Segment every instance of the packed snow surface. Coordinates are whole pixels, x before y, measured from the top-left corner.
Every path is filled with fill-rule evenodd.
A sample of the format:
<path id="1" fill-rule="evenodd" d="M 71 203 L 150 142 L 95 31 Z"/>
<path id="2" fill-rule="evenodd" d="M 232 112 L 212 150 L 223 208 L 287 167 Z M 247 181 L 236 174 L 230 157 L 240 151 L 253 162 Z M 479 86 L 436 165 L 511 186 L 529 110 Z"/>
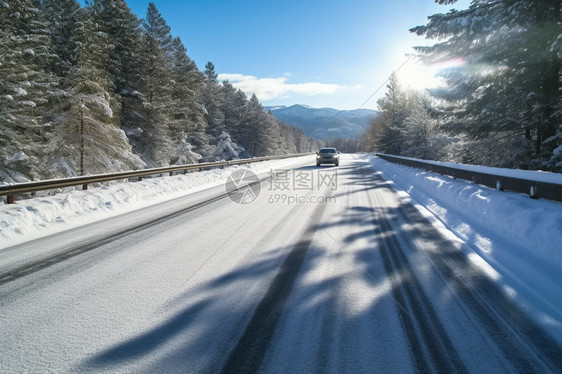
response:
<path id="1" fill-rule="evenodd" d="M 129 182 L 123 183 L 113 182 L 98 188 L 93 187 L 85 191 L 76 188 L 50 196 L 20 200 L 10 205 L 0 202 L 0 249 L 93 222 L 101 220 L 105 218 L 169 200 L 219 185 L 224 184 L 230 174 L 238 168 L 247 168 L 257 174 L 264 173 L 295 163 L 295 159 L 285 159 L 252 163 L 220 169 L 219 168 L 169 177 L 147 178 L 140 182 Z"/>

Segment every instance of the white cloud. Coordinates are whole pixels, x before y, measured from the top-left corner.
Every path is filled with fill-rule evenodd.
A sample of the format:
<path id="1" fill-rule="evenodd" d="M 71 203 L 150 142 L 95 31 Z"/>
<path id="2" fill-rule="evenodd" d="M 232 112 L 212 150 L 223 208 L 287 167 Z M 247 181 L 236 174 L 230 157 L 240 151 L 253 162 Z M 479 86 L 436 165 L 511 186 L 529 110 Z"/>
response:
<path id="1" fill-rule="evenodd" d="M 323 95 L 328 95 L 351 89 L 357 89 L 358 86 L 351 87 L 335 84 L 329 84 L 316 82 L 304 83 L 286 83 L 291 73 L 286 73 L 284 77 L 270 78 L 259 78 L 250 75 L 234 74 L 219 74 L 218 78 L 220 81 L 227 80 L 235 87 L 241 90 L 248 95 L 255 94 L 261 100 L 267 100 L 291 97 L 291 94 L 300 94 L 308 96 Z"/>

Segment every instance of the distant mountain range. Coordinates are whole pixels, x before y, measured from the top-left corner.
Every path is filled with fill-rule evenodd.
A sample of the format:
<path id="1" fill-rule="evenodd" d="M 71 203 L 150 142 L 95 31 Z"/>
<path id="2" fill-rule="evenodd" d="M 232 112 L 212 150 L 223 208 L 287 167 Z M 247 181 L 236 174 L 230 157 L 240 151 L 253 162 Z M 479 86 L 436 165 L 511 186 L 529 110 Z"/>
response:
<path id="1" fill-rule="evenodd" d="M 294 105 L 289 107 L 283 106 L 271 106 L 263 108 L 267 111 L 270 111 L 275 118 L 287 124 L 295 126 L 303 130 L 305 134 L 313 138 L 323 140 L 335 138 L 351 138 L 358 139 L 368 127 L 373 119 L 378 115 L 377 111 L 368 109 L 346 110 L 343 111 L 329 108 L 313 108 L 303 105 Z"/>

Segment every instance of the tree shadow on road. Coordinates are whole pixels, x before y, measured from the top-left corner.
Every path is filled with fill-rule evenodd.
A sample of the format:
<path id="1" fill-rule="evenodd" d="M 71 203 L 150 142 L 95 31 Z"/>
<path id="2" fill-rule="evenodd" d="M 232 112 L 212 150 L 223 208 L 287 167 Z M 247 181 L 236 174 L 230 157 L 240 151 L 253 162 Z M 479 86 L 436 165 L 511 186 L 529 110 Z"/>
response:
<path id="1" fill-rule="evenodd" d="M 80 370 L 115 370 L 131 368 L 146 359 L 145 372 L 320 372 L 333 370 L 342 372 L 411 371 L 561 371 L 562 348 L 533 321 L 487 276 L 471 262 L 455 242 L 448 240 L 411 204 L 400 200 L 390 186 L 370 170 L 343 169 L 350 191 L 337 191 L 342 194 L 369 194 L 368 204 L 347 206 L 341 214 L 311 226 L 312 239 L 297 241 L 287 246 L 270 249 L 245 263 L 205 283 L 188 288 L 168 302 L 163 313 L 170 315 L 156 327 L 125 340 L 85 361 Z M 384 204 L 393 196 L 396 201 L 395 205 Z M 233 292 L 249 286 L 244 292 Z"/>

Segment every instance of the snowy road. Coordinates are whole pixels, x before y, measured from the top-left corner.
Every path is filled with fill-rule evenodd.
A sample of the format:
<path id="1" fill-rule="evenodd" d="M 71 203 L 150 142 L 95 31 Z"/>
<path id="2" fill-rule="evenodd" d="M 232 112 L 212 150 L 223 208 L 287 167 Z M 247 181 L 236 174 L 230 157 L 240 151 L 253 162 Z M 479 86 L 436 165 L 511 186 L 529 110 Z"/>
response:
<path id="1" fill-rule="evenodd" d="M 272 178 L 264 179 L 257 200 L 242 205 L 225 196 L 221 186 L 7 250 L 14 261 L 0 273 L 0 373 L 24 372 L 129 373 L 250 373 L 493 372 L 562 372 L 562 348 L 535 323 L 461 250 L 462 243 L 441 227 L 433 227 L 428 218 L 400 196 L 366 162 L 349 157 L 339 168 L 298 165 L 292 170 L 276 171 Z M 44 253 L 48 247 L 50 259 L 28 257 L 18 260 L 17 251 Z"/>

